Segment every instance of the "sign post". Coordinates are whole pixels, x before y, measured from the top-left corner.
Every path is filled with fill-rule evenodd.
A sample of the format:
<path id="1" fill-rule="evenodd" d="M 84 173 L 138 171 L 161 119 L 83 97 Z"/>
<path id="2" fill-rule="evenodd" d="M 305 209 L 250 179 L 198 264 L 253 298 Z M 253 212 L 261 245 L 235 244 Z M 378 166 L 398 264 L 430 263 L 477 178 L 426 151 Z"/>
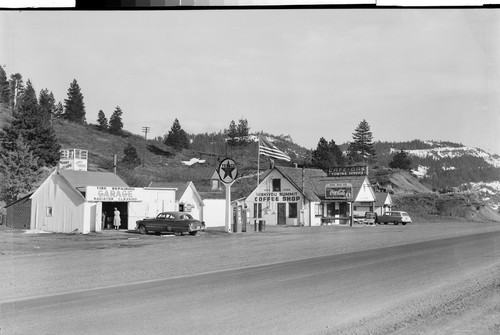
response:
<path id="1" fill-rule="evenodd" d="M 226 190 L 226 199 L 225 222 L 225 231 L 231 234 L 232 230 L 231 219 L 232 217 L 231 204 L 231 197 L 230 190 L 231 186 L 236 179 L 238 174 L 236 164 L 233 159 L 228 158 L 224 158 L 221 162 L 218 167 L 217 172 L 221 181 L 225 184 Z"/>

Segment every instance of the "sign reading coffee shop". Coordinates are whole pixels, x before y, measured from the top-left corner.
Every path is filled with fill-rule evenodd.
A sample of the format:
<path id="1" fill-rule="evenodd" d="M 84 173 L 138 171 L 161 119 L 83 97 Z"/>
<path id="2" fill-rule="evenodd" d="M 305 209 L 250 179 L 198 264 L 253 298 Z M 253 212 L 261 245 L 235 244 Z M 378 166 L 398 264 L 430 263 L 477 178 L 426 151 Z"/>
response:
<path id="1" fill-rule="evenodd" d="M 256 196 L 254 200 L 256 202 L 269 202 L 267 201 L 274 202 L 297 202 L 301 200 L 301 198 L 299 192 L 265 192 L 261 193 L 256 193 Z"/>
<path id="2" fill-rule="evenodd" d="M 328 170 L 328 176 L 333 177 L 355 176 L 367 176 L 368 174 L 368 167 L 366 166 L 347 166 L 343 167 L 333 167 Z"/>
<path id="3" fill-rule="evenodd" d="M 325 187 L 325 199 L 334 200 L 332 199 L 345 200 L 351 198 L 352 198 L 353 193 L 352 188 L 352 184 L 348 183 L 332 183 L 330 184 L 326 184 Z"/>

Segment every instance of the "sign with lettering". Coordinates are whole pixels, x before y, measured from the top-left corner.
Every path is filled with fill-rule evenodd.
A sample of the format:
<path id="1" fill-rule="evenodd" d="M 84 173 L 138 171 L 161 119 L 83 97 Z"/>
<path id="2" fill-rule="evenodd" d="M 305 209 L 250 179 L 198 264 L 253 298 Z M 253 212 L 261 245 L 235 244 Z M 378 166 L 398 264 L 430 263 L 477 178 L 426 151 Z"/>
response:
<path id="1" fill-rule="evenodd" d="M 122 187 L 112 187 L 92 186 L 88 186 L 86 189 L 85 197 L 87 201 L 98 202 L 138 202 L 142 201 L 142 188 Z"/>
<path id="2" fill-rule="evenodd" d="M 348 183 L 333 183 L 331 184 L 326 184 L 325 187 L 325 199 L 336 199 L 345 200 L 351 198 L 352 198 L 353 195 L 352 184 Z"/>
<path id="3" fill-rule="evenodd" d="M 328 170 L 328 176 L 334 177 L 355 176 L 367 176 L 368 174 L 368 167 L 366 166 L 348 166 L 344 167 L 333 167 Z"/>
<path id="4" fill-rule="evenodd" d="M 301 200 L 301 196 L 300 196 L 299 192 L 266 192 L 262 193 L 256 193 L 256 195 L 254 199 L 255 202 L 297 202 Z"/>

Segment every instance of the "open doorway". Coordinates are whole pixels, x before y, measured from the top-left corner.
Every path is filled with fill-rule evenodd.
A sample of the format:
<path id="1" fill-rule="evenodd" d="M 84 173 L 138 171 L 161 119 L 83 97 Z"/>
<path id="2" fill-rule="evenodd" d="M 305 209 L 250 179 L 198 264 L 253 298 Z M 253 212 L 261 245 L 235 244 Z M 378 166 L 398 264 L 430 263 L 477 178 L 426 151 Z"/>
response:
<path id="1" fill-rule="evenodd" d="M 121 222 L 120 229 L 128 229 L 128 202 L 102 202 L 102 211 L 105 216 L 105 223 L 103 229 L 114 229 L 113 223 L 114 209 L 115 207 L 120 212 L 120 216 Z"/>

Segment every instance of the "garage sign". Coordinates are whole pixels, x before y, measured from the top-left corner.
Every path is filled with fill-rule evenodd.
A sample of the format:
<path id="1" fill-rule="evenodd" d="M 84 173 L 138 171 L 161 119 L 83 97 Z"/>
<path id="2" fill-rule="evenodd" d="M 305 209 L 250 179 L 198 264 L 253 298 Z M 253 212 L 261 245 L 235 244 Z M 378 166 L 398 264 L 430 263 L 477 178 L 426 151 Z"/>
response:
<path id="1" fill-rule="evenodd" d="M 142 188 L 122 187 L 114 187 L 92 186 L 88 186 L 86 189 L 85 197 L 87 201 L 98 202 L 138 202 L 142 201 Z"/>
<path id="2" fill-rule="evenodd" d="M 352 188 L 352 184 L 348 183 L 333 183 L 329 184 L 326 184 L 325 189 L 325 199 L 332 199 L 330 200 L 336 199 L 345 200 L 351 198 L 352 198 L 353 192 Z"/>

